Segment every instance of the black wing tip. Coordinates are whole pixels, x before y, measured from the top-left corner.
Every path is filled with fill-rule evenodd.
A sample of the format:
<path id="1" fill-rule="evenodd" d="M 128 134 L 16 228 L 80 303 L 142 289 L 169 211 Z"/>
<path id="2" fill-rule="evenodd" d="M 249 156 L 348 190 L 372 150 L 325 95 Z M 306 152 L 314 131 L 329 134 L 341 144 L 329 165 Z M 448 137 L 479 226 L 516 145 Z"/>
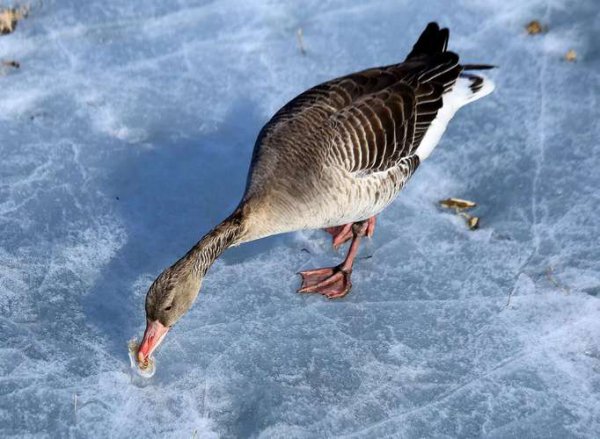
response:
<path id="1" fill-rule="evenodd" d="M 499 68 L 499 66 L 486 64 L 465 64 L 461 66 L 463 70 L 463 71 L 476 70 L 488 70 L 492 69 Z"/>
<path id="2" fill-rule="evenodd" d="M 446 52 L 449 38 L 449 28 L 440 28 L 437 22 L 429 22 L 421 34 L 407 58 L 408 59 L 415 57 L 426 55 L 432 55 Z"/>
<path id="3" fill-rule="evenodd" d="M 409 60 L 416 57 L 423 56 L 434 56 L 442 54 L 452 54 L 458 61 L 458 55 L 453 52 L 447 50 L 449 38 L 449 28 L 441 28 L 437 22 L 433 21 L 428 23 L 417 41 L 414 45 L 412 50 L 406 59 Z M 463 71 L 470 70 L 487 70 L 499 67 L 495 65 L 485 64 L 465 64 L 461 66 Z"/>
<path id="4" fill-rule="evenodd" d="M 427 33 L 428 34 L 434 34 L 440 31 L 440 28 L 438 23 L 434 21 L 432 21 L 427 24 L 422 34 L 423 35 Z"/>

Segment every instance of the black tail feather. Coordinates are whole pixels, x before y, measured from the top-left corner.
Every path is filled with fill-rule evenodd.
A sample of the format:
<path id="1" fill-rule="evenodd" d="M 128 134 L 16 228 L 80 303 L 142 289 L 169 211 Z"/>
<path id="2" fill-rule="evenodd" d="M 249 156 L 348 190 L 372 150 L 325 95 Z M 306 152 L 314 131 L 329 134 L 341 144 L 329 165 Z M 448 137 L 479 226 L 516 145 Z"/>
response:
<path id="1" fill-rule="evenodd" d="M 409 60 L 412 58 L 425 55 L 432 55 L 444 52 L 446 51 L 449 37 L 449 30 L 446 28 L 440 29 L 438 24 L 435 22 L 430 22 L 427 26 L 413 47 L 412 51 L 409 54 L 406 59 Z"/>
<path id="2" fill-rule="evenodd" d="M 482 64 L 465 64 L 461 66 L 464 71 L 473 70 L 485 70 L 497 68 L 498 67 L 494 65 Z"/>

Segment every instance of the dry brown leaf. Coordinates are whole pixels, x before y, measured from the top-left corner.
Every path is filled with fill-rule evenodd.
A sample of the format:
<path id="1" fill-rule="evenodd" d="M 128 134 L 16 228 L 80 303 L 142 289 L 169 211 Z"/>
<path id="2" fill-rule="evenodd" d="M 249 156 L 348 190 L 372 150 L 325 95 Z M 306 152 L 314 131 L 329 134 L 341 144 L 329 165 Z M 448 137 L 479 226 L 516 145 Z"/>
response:
<path id="1" fill-rule="evenodd" d="M 22 7 L 14 8 L 0 9 L 0 35 L 10 34 L 15 30 L 18 22 L 23 19 L 26 18 L 30 8 L 24 6 L 20 6 Z"/>
<path id="2" fill-rule="evenodd" d="M 546 31 L 547 29 L 546 27 L 541 24 L 538 20 L 533 20 L 527 24 L 525 28 L 528 34 L 530 35 L 534 35 L 539 34 Z"/>
<path id="3" fill-rule="evenodd" d="M 1 61 L 0 64 L 0 76 L 4 76 L 10 74 L 12 70 L 18 69 L 20 68 L 20 64 L 19 62 L 10 60 L 12 61 Z"/>
<path id="4" fill-rule="evenodd" d="M 439 201 L 439 202 L 442 207 L 454 210 L 455 214 L 456 214 L 464 218 L 470 230 L 476 230 L 479 226 L 480 222 L 480 218 L 475 216 L 469 215 L 463 211 L 476 207 L 477 205 L 475 202 L 458 198 L 449 198 Z"/>
<path id="5" fill-rule="evenodd" d="M 16 69 L 20 68 L 20 63 L 16 61 L 10 60 L 12 61 L 2 61 L 1 63 L 3 67 L 5 67 L 16 68 Z"/>
<path id="6" fill-rule="evenodd" d="M 576 61 L 577 57 L 577 53 L 572 49 L 570 49 L 565 55 L 565 60 L 569 62 L 573 62 Z"/>
<path id="7" fill-rule="evenodd" d="M 441 206 L 446 208 L 455 209 L 458 211 L 472 208 L 476 207 L 476 203 L 472 201 L 456 198 L 450 198 L 439 201 Z"/>
<path id="8" fill-rule="evenodd" d="M 470 230 L 475 230 L 479 227 L 479 223 L 480 221 L 479 217 L 473 216 L 472 216 L 468 218 L 467 223 L 469 227 Z"/>

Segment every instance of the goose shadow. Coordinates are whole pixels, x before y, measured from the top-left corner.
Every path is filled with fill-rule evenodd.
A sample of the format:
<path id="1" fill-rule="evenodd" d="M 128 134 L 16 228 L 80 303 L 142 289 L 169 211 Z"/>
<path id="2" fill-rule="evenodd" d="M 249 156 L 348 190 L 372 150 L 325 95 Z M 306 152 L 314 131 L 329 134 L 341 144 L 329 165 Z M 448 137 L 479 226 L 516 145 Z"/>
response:
<path id="1" fill-rule="evenodd" d="M 115 216 L 123 230 L 126 241 L 101 272 L 95 284 L 83 300 L 82 306 L 89 325 L 100 333 L 111 355 L 126 359 L 125 342 L 133 336 L 140 336 L 139 331 L 144 324 L 144 298 L 148 287 L 159 273 L 187 251 L 200 237 L 228 215 L 237 205 L 243 193 L 249 164 L 256 135 L 266 121 L 251 102 L 241 101 L 236 104 L 215 132 L 194 139 L 152 138 L 152 146 L 131 148 L 122 153 L 123 159 L 108 170 L 102 191 L 112 197 Z M 257 241 L 226 252 L 223 256 L 226 263 L 235 263 L 290 240 L 285 236 L 277 236 Z"/>

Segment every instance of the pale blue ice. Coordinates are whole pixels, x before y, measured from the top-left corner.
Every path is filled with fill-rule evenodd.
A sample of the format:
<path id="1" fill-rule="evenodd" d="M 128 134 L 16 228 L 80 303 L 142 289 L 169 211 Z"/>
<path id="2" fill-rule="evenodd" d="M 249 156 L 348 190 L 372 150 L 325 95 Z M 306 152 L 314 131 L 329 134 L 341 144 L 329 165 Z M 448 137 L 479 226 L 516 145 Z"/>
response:
<path id="1" fill-rule="evenodd" d="M 0 36 L 0 61 L 17 60 L 21 69 L 3 67 L 0 86 L 0 437 L 363 438 L 599 438 L 600 426 L 600 5 L 597 0 L 319 1 L 193 1 L 49 0 L 32 3 L 31 15 L 10 35 Z M 459 111 L 432 157 L 424 162 L 399 199 L 381 215 L 374 239 L 363 250 L 353 276 L 354 290 L 342 301 L 297 295 L 298 270 L 333 264 L 344 255 L 332 251 L 327 233 L 311 231 L 270 238 L 229 251 L 210 271 L 196 305 L 170 333 L 156 355 L 158 371 L 150 381 L 131 378 L 126 341 L 143 333 L 145 292 L 155 276 L 233 209 L 241 196 L 254 139 L 273 112 L 303 90 L 322 81 L 363 68 L 401 61 L 428 21 L 434 20 L 451 29 L 450 47 L 466 62 L 495 64 L 496 93 Z M 436 201 L 452 196 L 476 200 L 482 228 L 469 232 L 461 218 L 439 209 Z M 523 27 L 534 18 L 549 26 L 545 34 L 529 37 Z M 306 55 L 298 50 L 297 29 L 302 28 Z M 576 63 L 563 60 L 569 48 L 577 51 Z"/>

